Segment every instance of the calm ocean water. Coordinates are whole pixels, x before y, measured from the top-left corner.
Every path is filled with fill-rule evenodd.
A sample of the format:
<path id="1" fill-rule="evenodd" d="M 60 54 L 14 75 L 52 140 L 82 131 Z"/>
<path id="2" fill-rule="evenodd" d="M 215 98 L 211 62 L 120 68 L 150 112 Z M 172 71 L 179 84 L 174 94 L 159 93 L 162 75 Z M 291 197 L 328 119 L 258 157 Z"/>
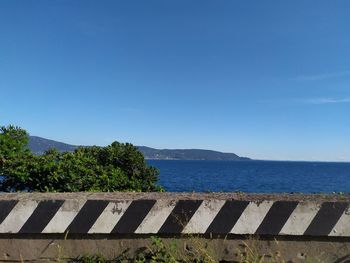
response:
<path id="1" fill-rule="evenodd" d="M 148 163 L 156 167 L 160 170 L 160 179 L 159 184 L 163 186 L 167 191 L 175 192 L 190 191 L 200 192 L 213 191 L 237 191 L 263 193 L 293 192 L 308 193 L 313 193 L 350 192 L 350 163 L 297 162 L 259 161 L 240 162 L 226 161 L 189 161 L 167 160 L 149 160 Z"/>

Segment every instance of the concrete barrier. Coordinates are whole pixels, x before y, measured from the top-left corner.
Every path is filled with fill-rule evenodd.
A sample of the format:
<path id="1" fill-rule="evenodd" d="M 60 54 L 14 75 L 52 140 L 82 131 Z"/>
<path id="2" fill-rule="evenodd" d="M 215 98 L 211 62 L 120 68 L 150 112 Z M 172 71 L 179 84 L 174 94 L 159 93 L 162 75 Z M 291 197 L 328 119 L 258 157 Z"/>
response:
<path id="1" fill-rule="evenodd" d="M 302 260 L 299 244 L 307 244 L 309 251 L 321 249 L 325 252 L 327 260 L 345 257 L 350 253 L 350 217 L 349 212 L 350 198 L 345 196 L 329 195 L 257 195 L 226 193 L 199 194 L 195 193 L 68 193 L 60 194 L 18 193 L 0 195 L 0 255 L 5 255 L 1 260 L 19 260 L 19 254 L 27 260 L 36 260 L 43 257 L 41 252 L 53 239 L 57 243 L 70 243 L 69 253 L 65 257 L 74 257 L 80 254 L 101 252 L 98 243 L 103 243 L 106 248 L 108 241 L 115 248 L 119 247 L 116 242 L 128 243 L 128 239 L 146 242 L 150 235 L 157 235 L 167 240 L 175 239 L 184 241 L 194 236 L 199 240 L 217 245 L 221 242 L 226 242 L 225 248 L 230 243 L 250 239 L 258 240 L 262 244 L 271 244 L 274 239 L 287 244 L 294 243 L 295 251 L 289 246 L 291 260 Z M 230 253 L 217 253 L 216 258 L 227 258 Z M 81 249 L 92 243 L 98 248 L 86 250 Z M 26 252 L 29 248 L 22 245 L 26 241 L 31 240 L 28 246 L 33 248 Z M 50 256 L 46 255 L 44 259 L 55 258 L 50 252 Z M 137 242 L 131 242 L 130 246 L 134 247 Z M 18 251 L 16 256 L 12 254 L 14 250 Z M 78 242 L 82 243 L 79 250 Z M 231 259 L 235 256 L 232 251 Z M 318 252 L 311 252 L 318 256 Z"/>

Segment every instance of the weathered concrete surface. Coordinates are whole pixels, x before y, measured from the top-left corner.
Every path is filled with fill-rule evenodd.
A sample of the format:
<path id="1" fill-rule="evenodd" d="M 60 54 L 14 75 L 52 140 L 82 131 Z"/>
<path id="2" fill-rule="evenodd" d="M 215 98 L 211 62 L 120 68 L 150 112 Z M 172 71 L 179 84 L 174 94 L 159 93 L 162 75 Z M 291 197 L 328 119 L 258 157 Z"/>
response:
<path id="1" fill-rule="evenodd" d="M 102 194 L 81 193 L 61 194 L 36 194 L 6 194 L 0 195 L 0 233 L 55 233 L 104 234 L 108 233 L 131 234 L 246 234 L 269 235 L 340 236 L 350 237 L 350 201 L 348 197 L 336 196 L 324 196 L 280 195 L 254 195 L 232 194 L 176 194 L 150 193 L 146 194 L 124 193 Z"/>
<path id="2" fill-rule="evenodd" d="M 200 236 L 176 237 L 175 238 L 163 237 L 162 239 L 167 245 L 175 241 L 176 245 L 176 252 L 178 257 L 187 259 L 194 258 L 199 258 L 205 254 L 207 258 L 211 258 L 215 262 L 239 262 L 244 258 L 250 258 L 265 255 L 267 259 L 271 259 L 275 262 L 320 262 L 331 263 L 350 262 L 350 242 L 339 239 L 330 240 L 316 239 L 300 239 L 298 240 L 278 237 L 266 239 L 258 239 L 255 237 L 230 237 L 212 238 Z M 0 239 L 0 262 L 22 262 L 26 261 L 41 262 L 48 262 L 63 261 L 83 255 L 102 254 L 107 258 L 112 259 L 119 255 L 124 251 L 128 250 L 128 255 L 132 255 L 137 251 L 142 251 L 152 246 L 149 237 L 128 237 L 86 236 L 82 236 L 73 238 L 42 236 L 30 236 L 18 238 L 4 237 Z"/>
<path id="3" fill-rule="evenodd" d="M 166 242 L 176 241 L 178 257 L 199 256 L 195 253 L 206 254 L 217 261 L 222 260 L 237 262 L 244 254 L 248 256 L 266 255 L 278 262 L 350 262 L 350 197 L 335 195 L 292 195 L 288 194 L 268 195 L 261 195 L 234 193 L 210 193 L 206 194 L 192 193 L 62 193 L 54 194 L 24 193 L 0 194 L 0 261 L 52 261 L 76 257 L 86 254 L 102 254 L 109 258 L 113 258 L 129 248 L 129 253 L 149 247 L 152 235 L 160 236 Z"/>

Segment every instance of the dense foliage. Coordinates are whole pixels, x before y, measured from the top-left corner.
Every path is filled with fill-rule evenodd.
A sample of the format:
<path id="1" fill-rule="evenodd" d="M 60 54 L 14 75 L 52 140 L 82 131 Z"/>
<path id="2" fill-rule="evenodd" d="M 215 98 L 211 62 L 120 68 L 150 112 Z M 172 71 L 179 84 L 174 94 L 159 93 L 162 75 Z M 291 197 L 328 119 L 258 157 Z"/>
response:
<path id="1" fill-rule="evenodd" d="M 158 177 L 158 171 L 153 167 L 147 165 L 143 156 L 134 145 L 114 142 L 110 145 L 105 147 L 81 147 L 72 152 L 67 152 L 61 153 L 54 149 L 48 150 L 42 155 L 38 156 L 34 155 L 29 151 L 27 146 L 28 140 L 28 135 L 26 131 L 18 127 L 9 126 L 0 128 L 0 175 L 3 177 L 0 181 L 0 191 L 4 191 L 8 192 L 19 191 L 60 192 L 95 191 L 157 191 L 162 190 L 156 184 Z"/>

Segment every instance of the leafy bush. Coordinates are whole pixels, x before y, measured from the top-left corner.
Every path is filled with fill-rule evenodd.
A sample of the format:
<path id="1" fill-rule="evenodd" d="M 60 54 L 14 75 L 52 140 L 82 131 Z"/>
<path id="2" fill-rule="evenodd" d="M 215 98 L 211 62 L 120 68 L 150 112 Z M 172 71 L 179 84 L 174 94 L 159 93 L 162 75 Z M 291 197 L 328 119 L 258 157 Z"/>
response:
<path id="1" fill-rule="evenodd" d="M 0 128 L 0 175 L 3 177 L 0 183 L 0 191 L 4 191 L 8 192 L 19 191 L 60 192 L 95 191 L 111 192 L 112 191 L 160 191 L 162 189 L 156 185 L 158 177 L 158 171 L 153 167 L 148 166 L 141 152 L 131 144 L 114 142 L 110 145 L 105 147 L 81 147 L 72 152 L 68 152 L 60 153 L 54 149 L 50 149 L 40 156 L 33 155 L 28 149 L 28 135 L 26 131 L 18 127 L 10 126 Z"/>

